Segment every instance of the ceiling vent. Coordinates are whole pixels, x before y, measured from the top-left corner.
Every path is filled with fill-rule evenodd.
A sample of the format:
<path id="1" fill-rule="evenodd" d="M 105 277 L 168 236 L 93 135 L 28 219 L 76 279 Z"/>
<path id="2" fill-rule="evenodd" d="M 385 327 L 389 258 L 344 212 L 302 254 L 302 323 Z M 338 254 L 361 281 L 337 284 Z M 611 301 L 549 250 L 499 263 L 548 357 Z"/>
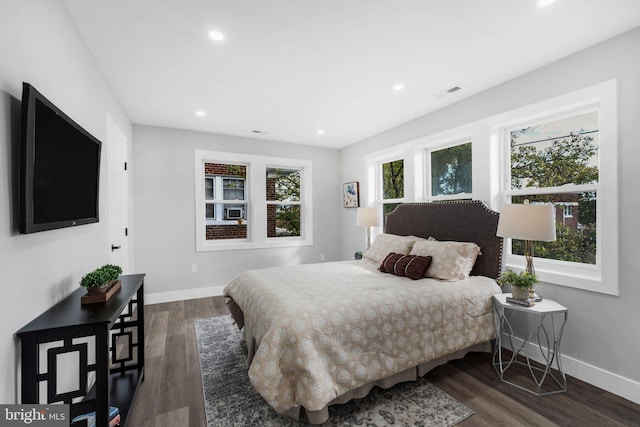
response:
<path id="1" fill-rule="evenodd" d="M 268 135 L 269 133 L 269 132 L 258 130 L 252 130 L 252 133 L 264 135 Z"/>
<path id="2" fill-rule="evenodd" d="M 442 98 L 451 94 L 453 94 L 463 89 L 460 85 L 455 85 L 447 89 L 437 93 L 434 96 L 437 98 Z"/>

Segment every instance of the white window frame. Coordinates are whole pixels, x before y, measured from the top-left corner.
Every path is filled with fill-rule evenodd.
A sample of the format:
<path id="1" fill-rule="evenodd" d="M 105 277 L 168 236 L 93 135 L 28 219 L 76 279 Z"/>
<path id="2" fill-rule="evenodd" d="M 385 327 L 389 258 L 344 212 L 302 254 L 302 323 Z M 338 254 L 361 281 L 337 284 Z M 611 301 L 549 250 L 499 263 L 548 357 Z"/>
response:
<path id="1" fill-rule="evenodd" d="M 212 185 L 213 197 L 210 198 L 206 197 L 206 192 L 205 195 L 205 200 L 210 201 L 215 200 L 216 190 L 215 191 L 216 183 L 216 177 L 215 175 L 207 174 L 205 176 L 205 182 L 206 180 L 210 180 L 212 181 Z M 206 190 L 206 184 L 205 186 L 205 192 Z"/>
<path id="2" fill-rule="evenodd" d="M 204 150 L 195 150 L 195 217 L 196 251 L 241 250 L 246 249 L 306 246 L 313 244 L 313 208 L 312 185 L 312 161 L 308 160 L 212 151 Z M 222 163 L 247 165 L 245 192 L 247 211 L 247 239 L 230 239 L 206 240 L 205 198 L 204 179 L 206 175 L 204 171 L 204 163 Z M 277 167 L 296 169 L 301 170 L 301 236 L 267 238 L 266 168 Z"/>
<path id="3" fill-rule="evenodd" d="M 406 177 L 405 170 L 406 160 L 401 156 L 395 157 L 382 161 L 378 162 L 377 171 L 377 189 L 376 193 L 380 206 L 387 204 L 404 203 L 406 196 L 406 189 L 404 184 L 406 181 Z M 388 163 L 392 163 L 401 160 L 403 161 L 403 197 L 401 198 L 384 199 L 383 190 L 383 186 L 384 184 L 383 179 L 382 166 Z"/>
<path id="4" fill-rule="evenodd" d="M 267 164 L 265 170 L 265 180 L 266 178 L 266 169 L 279 169 L 300 170 L 300 201 L 271 201 L 267 200 L 265 192 L 265 205 L 286 206 L 291 206 L 296 205 L 301 207 L 300 209 L 301 235 L 304 233 L 304 205 L 306 202 L 303 198 L 303 193 L 302 189 L 304 185 L 305 177 L 302 168 L 289 165 L 277 164 L 279 165 Z M 267 237 L 268 240 L 285 240 L 283 241 L 292 240 L 299 240 L 301 236 L 281 236 L 279 237 Z"/>
<path id="5" fill-rule="evenodd" d="M 382 209 L 383 204 L 402 203 L 407 199 L 408 191 L 407 184 L 407 160 L 404 151 L 400 150 L 396 150 L 391 152 L 387 152 L 373 156 L 367 157 L 367 196 L 366 198 L 368 206 L 374 206 Z M 383 199 L 383 188 L 382 165 L 391 162 L 403 159 L 403 169 L 404 175 L 403 180 L 404 186 L 403 190 L 404 198 Z"/>
<path id="6" fill-rule="evenodd" d="M 246 178 L 235 178 L 217 174 L 205 174 L 203 180 L 213 179 L 213 187 L 214 199 L 205 198 L 205 204 L 214 206 L 214 218 L 206 218 L 206 225 L 215 225 L 236 224 L 237 220 L 226 219 L 224 212 L 224 205 L 229 204 L 244 205 L 245 217 L 242 219 L 246 219 L 246 213 L 248 210 L 248 201 L 247 196 L 248 192 Z M 243 189 L 244 195 L 244 199 L 224 199 L 224 180 L 226 179 L 242 180 L 245 181 L 245 186 Z M 216 198 L 221 195 L 223 198 Z M 248 166 L 243 164 L 239 166 Z"/>
<path id="7" fill-rule="evenodd" d="M 597 191 L 596 218 L 596 264 L 593 265 L 539 258 L 534 260 L 537 275 L 544 282 L 612 295 L 619 295 L 618 262 L 618 225 L 617 212 L 618 208 L 617 181 L 617 118 L 616 81 L 612 80 L 513 111 L 501 116 L 502 123 L 493 129 L 494 135 L 501 139 L 502 172 L 501 187 L 502 203 L 509 203 L 510 196 L 534 194 L 569 193 L 579 191 Z M 533 123 L 552 121 L 598 109 L 600 118 L 599 182 L 595 184 L 581 185 L 565 185 L 560 187 L 531 189 L 511 189 L 510 180 L 510 130 L 525 127 Z M 511 239 L 505 239 L 506 267 L 518 271 L 524 270 L 526 263 L 523 256 L 511 254 Z"/>
<path id="8" fill-rule="evenodd" d="M 449 140 L 445 142 L 437 142 L 424 147 L 423 172 L 424 188 L 424 193 L 421 198 L 425 201 L 441 201 L 467 199 L 472 199 L 473 195 L 475 167 L 474 166 L 474 144 L 471 137 L 458 137 L 453 140 Z M 433 152 L 439 151 L 461 145 L 464 145 L 471 142 L 472 158 L 472 191 L 469 193 L 460 193 L 445 195 L 432 195 L 432 181 L 431 156 Z"/>
<path id="9" fill-rule="evenodd" d="M 562 205 L 563 211 L 563 218 L 573 218 L 573 204 L 566 203 Z"/>
<path id="10" fill-rule="evenodd" d="M 366 179 L 365 184 L 365 188 L 360 191 L 365 195 L 361 202 L 361 206 L 374 207 L 378 208 L 382 217 L 383 204 L 392 203 L 400 203 L 413 201 L 412 197 L 414 186 L 417 181 L 413 182 L 414 177 L 413 164 L 406 160 L 411 157 L 412 149 L 406 145 L 395 146 L 392 150 L 384 150 L 365 156 Z M 382 199 L 382 164 L 398 160 L 403 160 L 404 181 L 404 198 L 400 199 Z M 383 229 L 384 225 L 371 228 L 371 235 L 373 238 L 384 231 Z"/>

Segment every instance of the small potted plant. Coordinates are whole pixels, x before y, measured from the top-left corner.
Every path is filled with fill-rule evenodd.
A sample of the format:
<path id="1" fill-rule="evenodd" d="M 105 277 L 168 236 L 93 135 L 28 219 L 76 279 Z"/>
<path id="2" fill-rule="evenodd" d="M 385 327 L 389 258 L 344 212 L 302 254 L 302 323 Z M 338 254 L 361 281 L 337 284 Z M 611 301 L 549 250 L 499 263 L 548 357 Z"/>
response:
<path id="1" fill-rule="evenodd" d="M 507 284 L 511 285 L 511 289 L 513 298 L 522 299 L 527 299 L 537 283 L 539 283 L 537 276 L 534 274 L 524 271 L 518 274 L 509 269 L 504 271 L 496 281 L 501 287 Z"/>
<path id="2" fill-rule="evenodd" d="M 121 267 L 115 265 L 107 264 L 85 275 L 81 280 L 80 285 L 85 288 L 89 294 L 103 293 L 107 291 L 112 284 L 116 282 L 122 271 Z"/>

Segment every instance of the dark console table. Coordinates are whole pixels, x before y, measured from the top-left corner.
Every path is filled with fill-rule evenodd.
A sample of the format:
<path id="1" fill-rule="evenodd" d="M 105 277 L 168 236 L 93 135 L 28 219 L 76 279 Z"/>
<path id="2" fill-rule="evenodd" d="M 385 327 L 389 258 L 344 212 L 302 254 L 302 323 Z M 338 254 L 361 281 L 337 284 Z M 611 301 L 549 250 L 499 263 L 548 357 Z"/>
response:
<path id="1" fill-rule="evenodd" d="M 126 425 L 128 412 L 134 400 L 136 389 L 144 377 L 144 301 L 143 296 L 144 274 L 120 276 L 121 288 L 107 302 L 81 305 L 81 296 L 87 292 L 80 288 L 16 332 L 21 341 L 22 381 L 22 403 L 42 404 L 59 403 L 70 404 L 71 418 L 81 414 L 96 411 L 96 427 L 108 427 L 108 406 L 119 407 L 122 427 Z M 75 390 L 58 390 L 58 362 L 61 355 L 65 361 L 78 361 L 79 384 Z M 90 375 L 95 375 L 95 381 L 89 381 Z M 60 377 L 69 375 L 61 372 Z"/>

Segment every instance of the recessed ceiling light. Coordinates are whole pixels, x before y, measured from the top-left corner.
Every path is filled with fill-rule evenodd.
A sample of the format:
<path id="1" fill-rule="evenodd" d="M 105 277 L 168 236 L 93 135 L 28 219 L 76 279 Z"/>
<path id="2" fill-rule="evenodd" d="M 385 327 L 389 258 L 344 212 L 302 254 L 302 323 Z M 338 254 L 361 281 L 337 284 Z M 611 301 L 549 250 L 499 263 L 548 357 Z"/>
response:
<path id="1" fill-rule="evenodd" d="M 201 110 L 199 110 L 195 112 L 196 116 L 200 117 L 204 117 L 206 116 L 206 112 Z"/>
<path id="2" fill-rule="evenodd" d="M 225 37 L 224 36 L 221 32 L 217 31 L 210 31 L 208 34 L 211 39 L 216 41 L 220 41 L 224 40 Z"/>
<path id="3" fill-rule="evenodd" d="M 547 6 L 556 1 L 554 0 L 539 0 L 538 2 L 538 6 L 542 7 Z"/>
<path id="4" fill-rule="evenodd" d="M 393 85 L 393 89 L 396 91 L 400 91 L 404 89 L 405 87 L 405 85 L 400 83 Z"/>
<path id="5" fill-rule="evenodd" d="M 324 134 L 325 132 L 324 130 L 320 129 L 315 132 L 318 134 Z"/>

